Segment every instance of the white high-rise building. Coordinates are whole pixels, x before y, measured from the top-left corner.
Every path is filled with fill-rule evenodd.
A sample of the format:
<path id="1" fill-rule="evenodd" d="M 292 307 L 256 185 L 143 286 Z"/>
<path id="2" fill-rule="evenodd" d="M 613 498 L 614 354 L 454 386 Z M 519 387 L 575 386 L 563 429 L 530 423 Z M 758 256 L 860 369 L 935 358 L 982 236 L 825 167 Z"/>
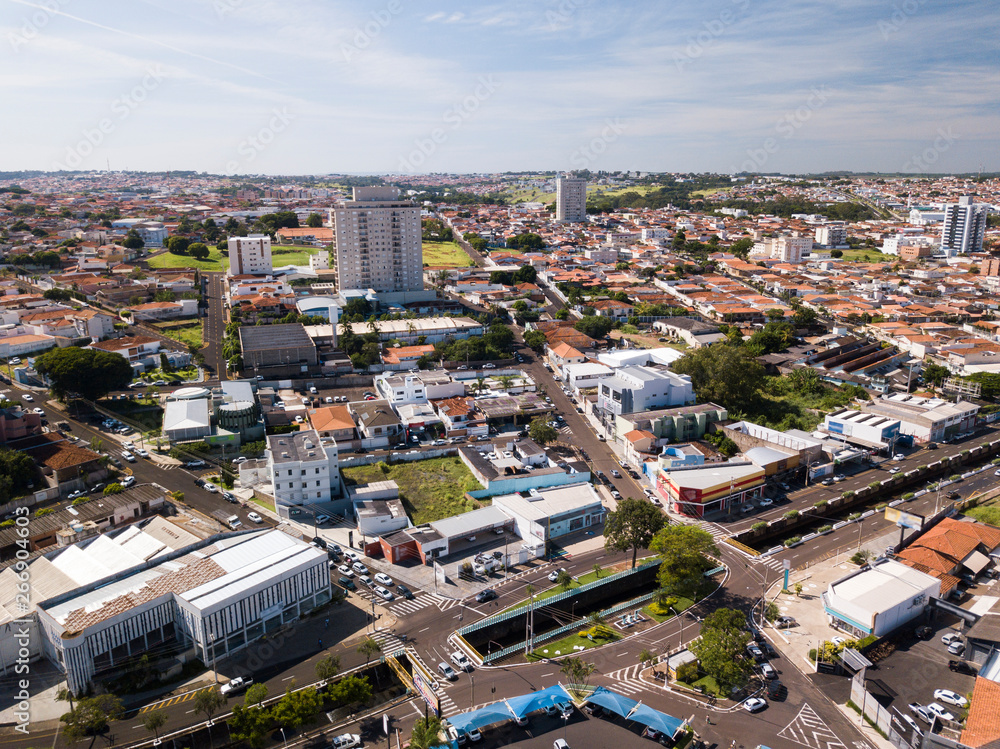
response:
<path id="1" fill-rule="evenodd" d="M 982 251 L 988 210 L 986 205 L 974 204 L 971 196 L 962 196 L 958 203 L 945 206 L 944 220 L 941 239 L 941 247 L 948 255 L 963 254 Z"/>
<path id="2" fill-rule="evenodd" d="M 394 187 L 355 187 L 352 200 L 339 203 L 332 212 L 334 235 L 334 260 L 336 268 L 338 290 L 369 289 L 385 293 L 415 291 L 423 291 L 420 207 L 409 201 L 399 199 L 399 190 Z"/>
<path id="3" fill-rule="evenodd" d="M 316 430 L 306 430 L 288 434 L 268 436 L 266 455 L 270 479 L 279 514 L 285 516 L 281 509 L 292 506 L 327 503 L 340 493 L 340 482 L 338 450 L 335 440 L 327 438 L 321 438 Z"/>
<path id="4" fill-rule="evenodd" d="M 820 226 L 815 229 L 815 242 L 823 246 L 836 247 L 847 244 L 847 232 L 846 227 L 842 222 Z"/>
<path id="5" fill-rule="evenodd" d="M 586 220 L 586 199 L 587 183 L 585 179 L 569 177 L 561 177 L 557 179 L 556 202 L 556 220 L 567 222 L 581 222 Z"/>
<path id="6" fill-rule="evenodd" d="M 244 237 L 232 237 L 228 239 L 228 246 L 231 276 L 244 275 L 270 275 L 272 271 L 271 236 L 254 234 Z"/>

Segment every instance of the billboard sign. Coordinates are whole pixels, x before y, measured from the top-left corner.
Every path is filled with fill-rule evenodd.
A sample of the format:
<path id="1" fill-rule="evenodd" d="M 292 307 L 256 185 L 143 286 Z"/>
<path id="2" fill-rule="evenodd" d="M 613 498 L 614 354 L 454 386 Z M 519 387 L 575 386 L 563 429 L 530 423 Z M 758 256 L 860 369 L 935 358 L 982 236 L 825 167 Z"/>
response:
<path id="1" fill-rule="evenodd" d="M 440 717 L 440 703 L 438 697 L 423 676 L 414 669 L 412 676 L 413 682 L 416 689 L 427 704 L 429 708 L 436 716 Z"/>
<path id="2" fill-rule="evenodd" d="M 444 567 L 436 561 L 434 561 L 434 575 L 436 584 L 443 586 L 447 584 L 447 576 Z"/>
<path id="3" fill-rule="evenodd" d="M 897 526 L 916 530 L 921 530 L 925 517 L 920 515 L 903 511 L 897 508 L 887 507 L 885 510 L 885 519 L 896 524 Z"/>

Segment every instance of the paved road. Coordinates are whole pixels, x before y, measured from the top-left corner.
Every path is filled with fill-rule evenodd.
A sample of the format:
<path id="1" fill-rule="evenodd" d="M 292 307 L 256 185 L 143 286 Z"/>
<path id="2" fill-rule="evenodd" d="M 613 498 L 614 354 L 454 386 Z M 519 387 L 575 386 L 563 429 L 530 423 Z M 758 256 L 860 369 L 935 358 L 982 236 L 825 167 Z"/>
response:
<path id="1" fill-rule="evenodd" d="M 203 338 L 205 345 L 203 351 L 208 369 L 214 374 L 217 379 L 228 379 L 227 363 L 223 356 L 222 349 L 222 341 L 225 331 L 224 298 L 224 274 L 217 272 L 203 274 L 205 286 L 204 296 L 207 303 L 207 315 L 204 321 L 203 332 Z"/>

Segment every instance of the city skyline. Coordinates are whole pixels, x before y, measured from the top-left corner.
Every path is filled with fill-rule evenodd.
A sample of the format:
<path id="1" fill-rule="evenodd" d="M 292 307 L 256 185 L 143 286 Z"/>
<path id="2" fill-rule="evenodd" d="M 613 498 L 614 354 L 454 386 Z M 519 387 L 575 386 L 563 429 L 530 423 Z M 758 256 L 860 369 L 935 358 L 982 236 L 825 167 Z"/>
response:
<path id="1" fill-rule="evenodd" d="M 398 0 L 357 7 L 348 4 L 301 2 L 291 6 L 240 0 L 79 7 L 58 1 L 6 0 L 4 82 L 19 104 L 8 118 L 2 169 L 196 170 L 219 174 L 470 173 L 548 169 L 807 173 L 840 170 L 903 173 L 991 172 L 1000 169 L 999 83 L 988 62 L 996 58 L 998 19 L 968 1 L 942 8 L 920 2 L 824 4 L 735 0 L 705 4 L 553 2 L 476 6 L 448 2 L 415 9 Z"/>

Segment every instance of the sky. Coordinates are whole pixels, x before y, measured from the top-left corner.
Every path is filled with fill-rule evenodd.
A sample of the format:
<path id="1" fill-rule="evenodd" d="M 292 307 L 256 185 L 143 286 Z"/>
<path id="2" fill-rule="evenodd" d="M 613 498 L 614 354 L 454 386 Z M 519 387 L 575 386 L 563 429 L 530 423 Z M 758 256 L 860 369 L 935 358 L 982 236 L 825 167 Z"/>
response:
<path id="1" fill-rule="evenodd" d="M 1000 16 L 995 0 L 630 0 L 512 0 L 500 3 L 332 0 L 0 0 L 0 90 L 6 95 L 0 122 L 0 170 L 36 169 L 193 170 L 218 174 L 471 173 L 530 170 L 608 170 L 801 173 L 839 170 L 916 173 L 1000 171 Z"/>

